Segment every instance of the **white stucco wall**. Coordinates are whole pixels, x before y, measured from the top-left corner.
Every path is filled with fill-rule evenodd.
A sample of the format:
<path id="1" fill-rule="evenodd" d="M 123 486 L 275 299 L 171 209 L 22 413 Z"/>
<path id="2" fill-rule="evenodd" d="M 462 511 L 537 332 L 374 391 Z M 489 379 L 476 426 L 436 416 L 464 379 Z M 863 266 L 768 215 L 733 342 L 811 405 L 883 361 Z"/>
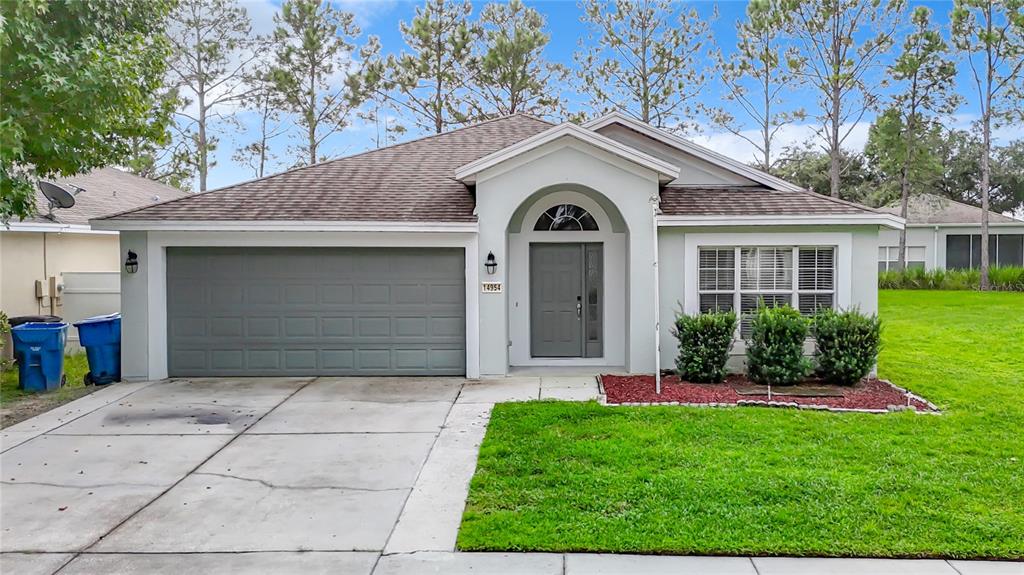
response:
<path id="1" fill-rule="evenodd" d="M 625 278 L 623 298 L 625 313 L 623 366 L 632 373 L 651 372 L 654 368 L 654 307 L 652 302 L 653 264 L 653 226 L 650 199 L 658 190 L 657 174 L 608 153 L 575 141 L 560 140 L 538 148 L 483 172 L 478 176 L 476 190 L 480 234 L 479 247 L 481 255 L 493 251 L 499 263 L 498 272 L 487 279 L 507 283 L 516 270 L 511 270 L 510 245 L 507 230 L 510 219 L 519 206 L 538 190 L 549 189 L 558 192 L 558 186 L 579 185 L 599 193 L 616 205 L 628 229 L 628 237 L 625 242 L 625 261 L 613 262 L 606 248 L 605 260 L 606 276 L 617 273 Z M 509 290 L 501 294 L 480 294 L 480 345 L 481 373 L 485 375 L 506 374 L 510 361 Z M 606 339 L 605 354 L 618 353 L 610 351 L 610 342 Z M 581 241 L 569 238 L 563 241 Z"/>
<path id="2" fill-rule="evenodd" d="M 907 246 L 926 246 L 926 269 L 946 269 L 946 249 L 947 235 L 981 235 L 980 225 L 974 226 L 929 225 L 931 226 L 907 226 Z M 899 246 L 899 231 L 886 229 L 879 233 L 879 246 Z M 994 225 L 990 227 L 990 234 L 1024 234 L 1024 222 L 1019 225 Z"/>
<path id="3" fill-rule="evenodd" d="M 678 351 L 677 344 L 671 332 L 677 312 L 695 313 L 699 311 L 697 296 L 697 249 L 703 246 L 834 246 L 836 250 L 836 285 L 835 302 L 842 309 L 856 307 L 868 314 L 877 313 L 877 264 L 878 230 L 876 226 L 768 226 L 770 227 L 699 228 L 659 227 L 659 256 L 661 303 L 660 317 L 661 363 L 664 368 L 673 368 Z M 732 351 L 733 358 L 729 364 L 730 369 L 737 370 L 741 368 L 745 349 L 742 341 L 738 341 Z"/>

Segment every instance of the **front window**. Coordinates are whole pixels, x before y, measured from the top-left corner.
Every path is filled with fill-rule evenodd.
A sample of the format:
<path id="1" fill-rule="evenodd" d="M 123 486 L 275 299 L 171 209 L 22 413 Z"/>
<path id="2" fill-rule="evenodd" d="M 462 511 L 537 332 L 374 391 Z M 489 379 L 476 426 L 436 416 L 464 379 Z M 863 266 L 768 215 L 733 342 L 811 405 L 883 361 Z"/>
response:
<path id="1" fill-rule="evenodd" d="M 898 246 L 881 246 L 879 249 L 879 257 L 878 268 L 880 272 L 898 270 L 898 262 L 899 250 Z M 925 269 L 925 246 L 907 246 L 906 250 L 906 269 Z"/>
<path id="2" fill-rule="evenodd" d="M 698 285 L 699 308 L 701 312 L 735 310 L 741 314 L 741 336 L 749 336 L 750 323 L 747 317 L 762 302 L 770 306 L 789 305 L 810 316 L 822 307 L 835 307 L 835 247 L 804 247 L 715 247 L 699 248 Z"/>
<path id="3" fill-rule="evenodd" d="M 596 221 L 591 214 L 578 206 L 570 204 L 561 204 L 553 207 L 545 211 L 538 219 L 534 227 L 534 231 L 598 231 L 599 229 Z"/>
<path id="4" fill-rule="evenodd" d="M 946 237 L 946 268 L 951 269 L 976 269 L 980 267 L 981 261 L 981 235 L 965 235 L 951 234 Z M 1018 234 L 990 234 L 989 239 L 989 265 L 1012 266 L 1019 266 L 1024 265 L 1024 235 Z"/>

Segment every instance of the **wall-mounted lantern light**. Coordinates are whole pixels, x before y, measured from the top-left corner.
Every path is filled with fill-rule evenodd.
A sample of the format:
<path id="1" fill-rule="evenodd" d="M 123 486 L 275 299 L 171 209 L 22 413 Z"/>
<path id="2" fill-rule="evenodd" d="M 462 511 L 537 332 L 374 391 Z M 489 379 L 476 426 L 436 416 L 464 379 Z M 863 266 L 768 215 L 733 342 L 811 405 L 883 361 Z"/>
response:
<path id="1" fill-rule="evenodd" d="M 484 264 L 488 274 L 494 274 L 496 270 L 497 266 L 496 259 L 493 252 L 489 252 Z"/>
<path id="2" fill-rule="evenodd" d="M 129 249 L 127 257 L 125 261 L 125 269 L 127 273 L 132 274 L 136 273 L 139 265 L 138 258 L 137 254 L 133 251 Z"/>

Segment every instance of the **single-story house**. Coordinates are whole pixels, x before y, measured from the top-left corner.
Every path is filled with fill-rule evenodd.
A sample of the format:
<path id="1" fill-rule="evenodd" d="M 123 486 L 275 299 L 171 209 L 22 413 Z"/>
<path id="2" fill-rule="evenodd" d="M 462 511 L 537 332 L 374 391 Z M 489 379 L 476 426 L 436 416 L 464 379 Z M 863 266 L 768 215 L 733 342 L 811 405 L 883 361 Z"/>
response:
<path id="1" fill-rule="evenodd" d="M 99 313 L 117 312 L 119 303 L 117 294 L 122 260 L 116 231 L 90 229 L 89 219 L 185 196 L 187 192 L 113 168 L 100 168 L 75 177 L 55 179 L 55 183 L 84 190 L 76 195 L 74 207 L 49 210 L 48 201 L 37 188 L 35 197 L 36 213 L 33 217 L 0 226 L 0 308 L 10 317 L 30 315 L 57 315 L 73 321 Z M 77 333 L 69 333 L 74 344 Z M 72 273 L 75 279 L 68 281 Z M 77 280 L 80 285 L 71 285 Z"/>
<path id="2" fill-rule="evenodd" d="M 691 313 L 716 308 L 751 311 L 760 299 L 788 303 L 808 313 L 818 306 L 858 307 L 869 313 L 877 310 L 877 261 L 879 229 L 901 229 L 904 220 L 889 213 L 819 195 L 621 114 L 611 114 L 583 125 L 553 123 L 518 114 L 91 221 L 94 228 L 121 232 L 121 255 L 136 254 L 137 271 L 122 277 L 123 371 L 128 378 L 236 375 L 506 375 L 520 368 L 571 368 L 648 374 L 673 363 L 676 350 L 670 328 L 677 309 Z"/>
<path id="3" fill-rule="evenodd" d="M 956 269 L 979 268 L 981 260 L 981 227 L 982 209 L 933 194 L 919 194 L 909 200 L 906 222 L 907 268 Z M 1009 266 L 1024 266 L 1024 221 L 990 211 L 989 218 L 989 260 L 992 265 Z M 899 231 L 887 229 L 880 232 L 878 271 L 896 269 L 898 264 Z M 900 215 L 899 203 L 879 209 L 885 212 Z"/>

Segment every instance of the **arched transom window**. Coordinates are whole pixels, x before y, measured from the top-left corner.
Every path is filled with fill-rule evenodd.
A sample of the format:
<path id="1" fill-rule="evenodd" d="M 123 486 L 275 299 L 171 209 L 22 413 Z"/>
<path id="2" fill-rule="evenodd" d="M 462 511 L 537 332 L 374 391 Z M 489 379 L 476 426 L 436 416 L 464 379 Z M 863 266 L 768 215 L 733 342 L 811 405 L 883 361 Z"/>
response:
<path id="1" fill-rule="evenodd" d="M 534 231 L 599 231 L 598 224 L 591 214 L 578 206 L 570 204 L 561 204 L 546 210 L 538 219 L 534 227 Z"/>

